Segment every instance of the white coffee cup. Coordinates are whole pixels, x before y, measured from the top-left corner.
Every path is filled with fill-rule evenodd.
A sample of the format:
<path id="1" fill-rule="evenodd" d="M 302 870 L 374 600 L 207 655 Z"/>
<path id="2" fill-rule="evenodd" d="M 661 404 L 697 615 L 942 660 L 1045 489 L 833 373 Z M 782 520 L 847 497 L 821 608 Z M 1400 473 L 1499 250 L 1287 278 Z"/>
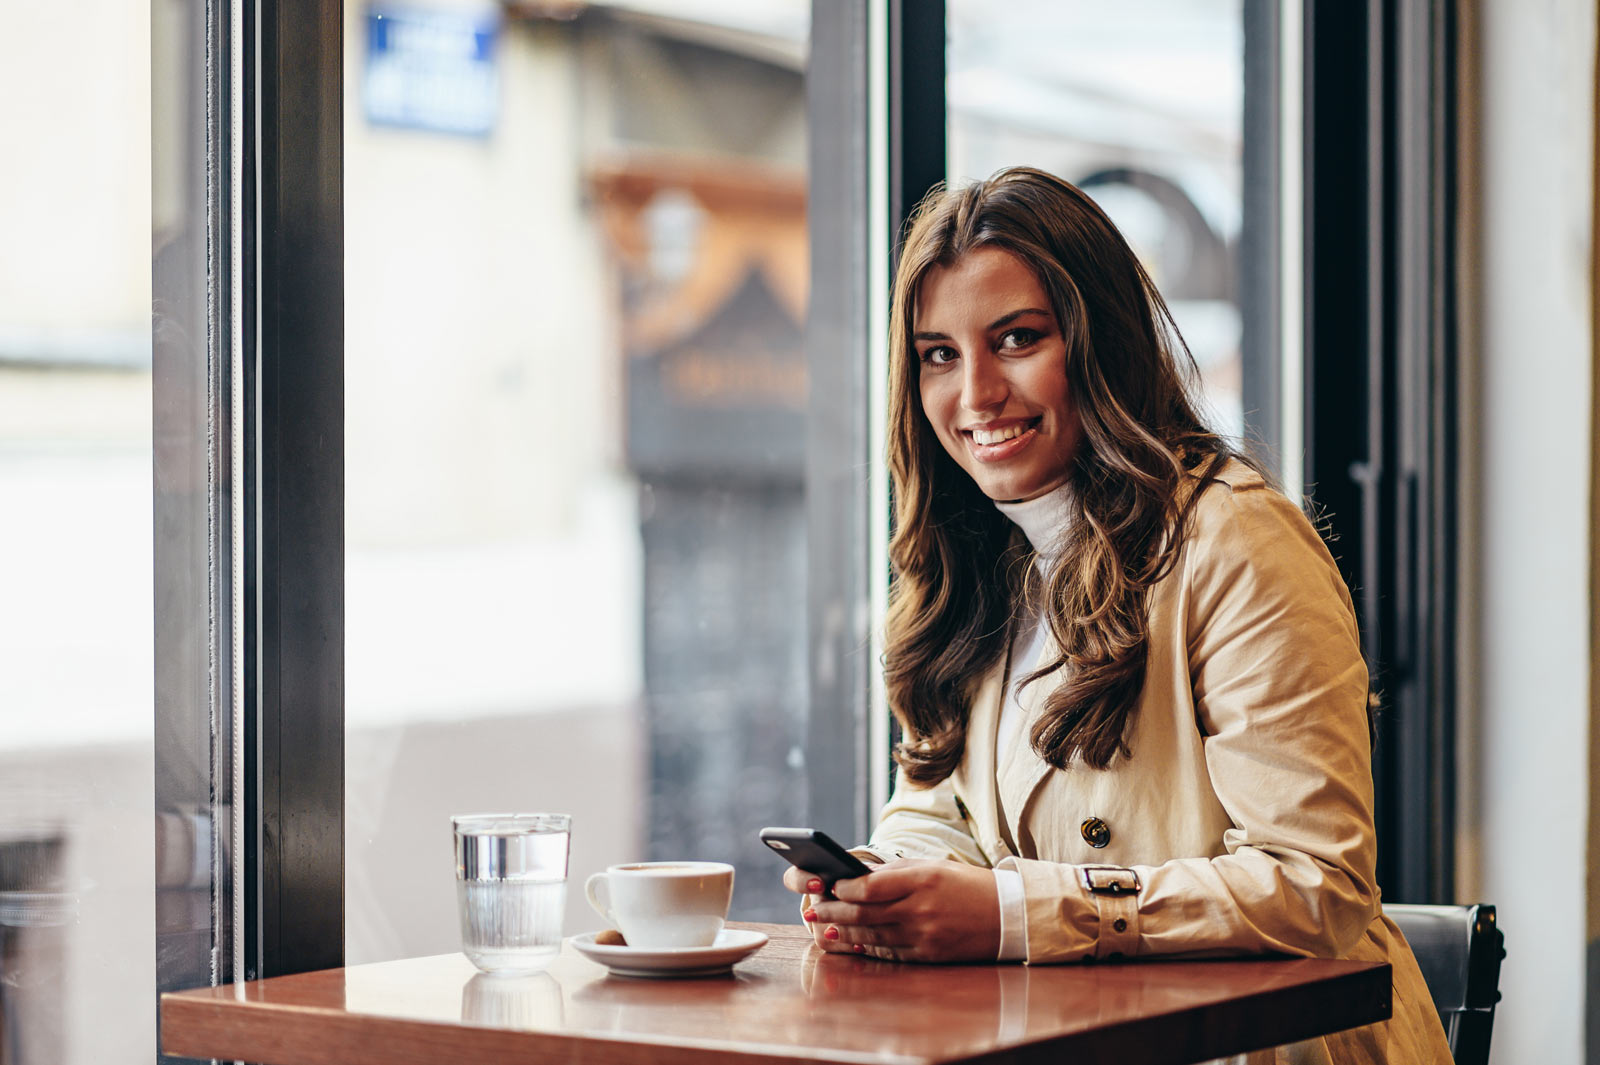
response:
<path id="1" fill-rule="evenodd" d="M 675 949 L 711 946 L 722 928 L 730 905 L 735 869 L 726 863 L 666 861 L 615 865 L 588 878 L 586 892 L 590 905 L 620 932 L 630 947 L 649 949 Z"/>

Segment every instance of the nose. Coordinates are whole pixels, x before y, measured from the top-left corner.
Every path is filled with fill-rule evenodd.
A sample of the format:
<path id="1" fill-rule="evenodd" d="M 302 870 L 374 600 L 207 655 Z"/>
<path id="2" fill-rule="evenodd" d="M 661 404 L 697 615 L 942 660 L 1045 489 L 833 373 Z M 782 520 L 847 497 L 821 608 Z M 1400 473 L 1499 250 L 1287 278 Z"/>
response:
<path id="1" fill-rule="evenodd" d="M 1004 405 L 1009 395 L 1009 386 L 998 360 L 984 353 L 979 353 L 963 360 L 962 404 L 965 409 L 977 413 L 992 411 Z"/>

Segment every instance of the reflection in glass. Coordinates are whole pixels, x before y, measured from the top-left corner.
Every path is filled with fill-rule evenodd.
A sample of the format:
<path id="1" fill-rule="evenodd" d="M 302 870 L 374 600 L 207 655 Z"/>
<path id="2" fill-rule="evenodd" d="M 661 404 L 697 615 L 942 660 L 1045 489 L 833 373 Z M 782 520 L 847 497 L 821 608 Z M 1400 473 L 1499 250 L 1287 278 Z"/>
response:
<path id="1" fill-rule="evenodd" d="M 1219 431 L 1238 437 L 1243 430 L 1237 259 L 1241 222 L 1241 162 L 1243 79 L 1243 16 L 1241 0 L 1147 0 L 1111 5 L 1083 0 L 1039 0 L 993 5 L 973 0 L 952 0 L 949 6 L 948 121 L 951 179 L 982 178 L 1007 165 L 1032 165 L 1060 175 L 1090 192 L 1122 231 L 1167 301 L 1201 372 L 1202 394 Z"/>
<path id="2" fill-rule="evenodd" d="M 0 143 L 7 146 L 0 182 L 0 469 L 0 848 L 0 1061 L 8 1065 L 78 1065 L 151 1061 L 155 1052 L 155 964 L 152 927 L 152 708 L 150 218 L 150 44 L 148 7 L 92 0 L 82 5 L 7 5 L 0 22 Z"/>
<path id="3" fill-rule="evenodd" d="M 404 5 L 407 13 L 461 48 L 429 48 L 418 34 L 377 35 L 386 5 L 346 6 L 347 666 L 347 961 L 351 963 L 457 950 L 450 867 L 443 859 L 451 815 L 487 810 L 560 809 L 572 813 L 571 877 L 576 883 L 610 864 L 657 858 L 724 860 L 738 865 L 734 918 L 793 917 L 793 906 L 755 831 L 799 817 L 810 785 L 800 751 L 805 709 L 804 318 L 807 296 L 804 61 L 809 4 L 797 0 L 731 5 Z M 431 93 L 478 104 L 469 122 L 405 116 L 392 102 L 417 98 L 405 78 L 424 78 Z M 566 933 L 598 927 L 580 896 L 569 892 Z M 497 85 L 491 107 L 477 90 Z"/>

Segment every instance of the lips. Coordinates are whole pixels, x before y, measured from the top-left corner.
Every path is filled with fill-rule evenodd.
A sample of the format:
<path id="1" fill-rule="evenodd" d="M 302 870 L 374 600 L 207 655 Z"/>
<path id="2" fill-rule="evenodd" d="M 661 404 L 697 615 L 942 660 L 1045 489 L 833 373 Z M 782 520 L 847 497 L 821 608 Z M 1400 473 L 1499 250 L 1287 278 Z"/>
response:
<path id="1" fill-rule="evenodd" d="M 1019 436 L 1028 429 L 1028 425 L 1024 423 L 1016 423 L 1009 426 L 993 430 L 981 428 L 975 428 L 970 430 L 973 441 L 980 445 L 994 445 Z"/>
<path id="2" fill-rule="evenodd" d="M 1003 425 L 974 427 L 960 431 L 970 452 L 978 461 L 988 463 L 1004 461 L 1026 449 L 1038 436 L 1038 429 L 1043 416 L 1032 419 L 1012 422 Z"/>

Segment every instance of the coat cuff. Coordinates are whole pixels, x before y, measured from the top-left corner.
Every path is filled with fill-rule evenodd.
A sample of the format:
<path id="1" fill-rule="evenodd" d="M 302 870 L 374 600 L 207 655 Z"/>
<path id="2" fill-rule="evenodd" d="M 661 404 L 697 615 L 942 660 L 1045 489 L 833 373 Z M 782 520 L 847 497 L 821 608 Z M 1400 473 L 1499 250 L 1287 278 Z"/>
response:
<path id="1" fill-rule="evenodd" d="M 1022 877 L 1025 898 L 1027 959 L 1030 963 L 1053 963 L 1136 956 L 1139 952 L 1139 900 L 1144 886 L 1136 870 L 1105 866 L 1083 866 L 1012 857 L 1002 861 L 996 868 L 1013 869 Z"/>
<path id="2" fill-rule="evenodd" d="M 1139 936 L 1139 894 L 1142 884 L 1137 872 L 1130 868 L 1103 866 L 1081 866 L 1086 891 L 1097 907 L 1098 931 L 1094 956 L 1099 959 L 1112 959 L 1135 956 L 1138 952 Z"/>

